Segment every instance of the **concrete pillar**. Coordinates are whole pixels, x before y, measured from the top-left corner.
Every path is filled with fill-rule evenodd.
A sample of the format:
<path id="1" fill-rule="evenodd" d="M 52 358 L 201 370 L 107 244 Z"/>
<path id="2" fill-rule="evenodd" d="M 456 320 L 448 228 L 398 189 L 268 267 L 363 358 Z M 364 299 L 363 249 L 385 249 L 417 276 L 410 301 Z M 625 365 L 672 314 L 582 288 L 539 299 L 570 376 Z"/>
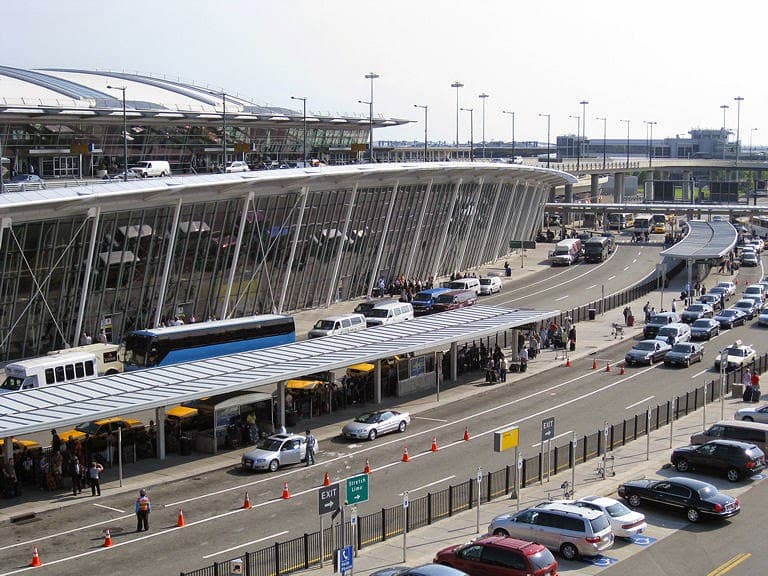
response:
<path id="1" fill-rule="evenodd" d="M 554 186 L 550 187 L 550 188 L 548 197 L 547 202 L 551 203 L 555 203 L 556 193 L 556 188 L 557 187 Z"/>
<path id="2" fill-rule="evenodd" d="M 12 436 L 3 438 L 4 445 L 3 453 L 2 457 L 5 462 L 9 461 L 13 456 L 13 447 Z"/>
<path id="3" fill-rule="evenodd" d="M 450 350 L 450 380 L 454 383 L 458 381 L 458 346 L 457 342 L 452 342 Z"/>
<path id="4" fill-rule="evenodd" d="M 690 202 L 692 198 L 693 194 L 693 190 L 691 189 L 690 182 L 691 172 L 688 170 L 684 170 L 682 174 L 682 184 L 683 198 L 683 202 Z"/>
<path id="5" fill-rule="evenodd" d="M 518 340 L 520 333 L 520 329 L 512 329 L 511 332 L 511 338 L 510 347 L 513 351 L 513 361 L 517 361 L 519 357 L 519 353 Z"/>
<path id="6" fill-rule="evenodd" d="M 155 411 L 156 435 L 156 448 L 157 452 L 156 455 L 159 460 L 166 460 L 166 446 L 165 441 L 166 437 L 165 430 L 165 422 L 166 418 L 165 407 L 158 407 Z"/>
<path id="7" fill-rule="evenodd" d="M 599 198 L 599 182 L 600 174 L 592 174 L 590 181 L 590 197 L 592 203 L 597 203 Z"/>
<path id="8" fill-rule="evenodd" d="M 614 203 L 622 203 L 624 200 L 624 173 L 620 172 L 616 172 L 614 176 Z"/>
<path id="9" fill-rule="evenodd" d="M 573 184 L 565 184 L 564 203 L 573 203 Z M 567 224 L 571 224 L 573 220 L 572 213 L 569 209 L 564 212 L 564 222 Z"/>
<path id="10" fill-rule="evenodd" d="M 374 378 L 374 404 L 381 404 L 381 388 L 382 390 L 381 381 L 381 360 L 379 359 L 375 361 Z"/>
<path id="11" fill-rule="evenodd" d="M 277 399 L 278 404 L 277 407 L 277 427 L 286 427 L 285 408 L 285 404 L 286 382 L 281 380 L 277 385 L 277 392 L 278 390 Z"/>

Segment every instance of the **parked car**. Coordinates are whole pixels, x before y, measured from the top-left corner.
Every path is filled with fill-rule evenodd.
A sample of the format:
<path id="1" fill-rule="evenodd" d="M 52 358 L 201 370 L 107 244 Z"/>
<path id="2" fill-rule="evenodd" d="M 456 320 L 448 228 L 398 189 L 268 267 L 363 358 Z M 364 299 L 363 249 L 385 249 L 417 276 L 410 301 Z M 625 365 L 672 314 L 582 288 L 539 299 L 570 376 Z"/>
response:
<path id="1" fill-rule="evenodd" d="M 242 161 L 233 161 L 226 167 L 225 172 L 230 173 L 245 172 L 250 171 L 250 168 L 246 162 Z"/>
<path id="2" fill-rule="evenodd" d="M 472 576 L 487 576 L 491 574 L 495 576 L 543 576 L 556 575 L 558 571 L 558 563 L 550 551 L 541 544 L 508 537 L 486 536 L 466 544 L 451 546 L 437 552 L 433 560 L 435 564 L 443 565 L 458 569 Z"/>
<path id="3" fill-rule="evenodd" d="M 140 431 L 144 431 L 144 425 L 140 420 L 117 417 L 112 417 L 80 424 L 73 429 L 58 433 L 61 439 L 64 443 L 71 438 L 76 441 L 82 440 L 88 435 L 95 441 L 106 441 L 107 437 L 117 433 L 118 428 L 122 428 L 123 440 L 126 440 L 126 433 Z"/>
<path id="4" fill-rule="evenodd" d="M 580 556 L 594 556 L 611 547 L 614 539 L 608 518 L 604 513 L 569 504 L 546 502 L 519 512 L 504 514 L 494 517 L 489 526 L 488 532 L 497 536 L 509 536 L 526 540 L 534 540 L 561 554 L 567 560 L 572 560 Z"/>
<path id="5" fill-rule="evenodd" d="M 710 305 L 715 311 L 720 307 L 723 300 L 719 294 L 714 294 L 708 293 L 699 297 L 699 302 Z"/>
<path id="6" fill-rule="evenodd" d="M 765 423 L 768 424 L 768 405 L 760 407 L 748 407 L 737 410 L 733 419 L 751 422 Z"/>
<path id="7" fill-rule="evenodd" d="M 681 321 L 690 324 L 701 318 L 710 318 L 714 316 L 714 310 L 709 304 L 699 303 L 695 303 L 688 306 L 681 314 Z"/>
<path id="8" fill-rule="evenodd" d="M 715 286 L 725 289 L 728 297 L 735 295 L 736 291 L 736 286 L 734 282 L 722 281 Z"/>
<path id="9" fill-rule="evenodd" d="M 396 566 L 377 570 L 371 573 L 370 576 L 469 576 L 464 572 L 445 565 L 431 563 L 414 567 L 402 566 Z"/>
<path id="10" fill-rule="evenodd" d="M 767 306 L 761 310 L 758 315 L 758 325 L 763 326 L 768 326 L 768 306 Z"/>
<path id="11" fill-rule="evenodd" d="M 687 472 L 691 470 L 705 470 L 718 475 L 724 475 L 729 481 L 734 482 L 764 470 L 766 465 L 764 452 L 753 444 L 731 440 L 714 440 L 701 445 L 691 445 L 675 449 L 671 456 L 671 462 L 679 472 Z"/>
<path id="12" fill-rule="evenodd" d="M 44 184 L 44 180 L 36 174 L 16 174 L 6 183 L 19 184 Z"/>
<path id="13" fill-rule="evenodd" d="M 502 283 L 500 278 L 496 276 L 490 276 L 486 277 L 480 278 L 480 295 L 490 295 L 494 293 L 500 293 L 501 291 Z"/>
<path id="14" fill-rule="evenodd" d="M 659 360 L 663 360 L 666 354 L 671 350 L 671 346 L 667 343 L 660 340 L 643 340 L 635 345 L 633 348 L 628 351 L 625 357 L 625 363 L 629 365 L 646 363 L 650 365 Z"/>
<path id="15" fill-rule="evenodd" d="M 739 300 L 733 304 L 732 308 L 738 309 L 743 311 L 747 320 L 752 320 L 759 311 L 761 303 L 754 299 L 750 298 L 744 298 Z"/>
<path id="16" fill-rule="evenodd" d="M 733 328 L 736 326 L 743 326 L 746 321 L 746 315 L 739 309 L 728 308 L 717 313 L 714 318 L 720 325 L 721 328 Z"/>
<path id="17" fill-rule="evenodd" d="M 720 335 L 720 324 L 712 318 L 703 318 L 695 321 L 691 326 L 691 336 L 692 340 L 699 340 L 704 339 L 709 340 L 714 336 Z"/>
<path id="18" fill-rule="evenodd" d="M 306 460 L 306 437 L 301 435 L 288 433 L 272 435 L 259 441 L 256 447 L 243 454 L 241 461 L 241 467 L 245 470 L 268 470 L 274 473 L 282 466 L 299 463 Z M 319 446 L 316 446 L 315 452 L 319 452 Z"/>
<path id="19" fill-rule="evenodd" d="M 622 503 L 612 498 L 594 495 L 590 495 L 579 499 L 575 503 L 575 505 L 600 511 L 606 514 L 615 537 L 627 538 L 642 533 L 647 527 L 647 523 L 643 514 L 628 508 Z"/>
<path id="20" fill-rule="evenodd" d="M 714 294 L 720 296 L 721 300 L 724 302 L 729 299 L 729 294 L 727 289 L 723 287 L 719 286 L 715 286 L 709 290 L 709 294 Z"/>
<path id="21" fill-rule="evenodd" d="M 703 359 L 703 345 L 693 342 L 683 342 L 673 345 L 670 351 L 664 356 L 664 364 L 668 366 L 680 366 L 687 367 L 696 362 L 701 362 Z"/>
<path id="22" fill-rule="evenodd" d="M 755 267 L 759 265 L 759 258 L 755 252 L 745 252 L 741 258 L 741 265 L 745 267 Z"/>
<path id="23" fill-rule="evenodd" d="M 703 517 L 723 519 L 737 515 L 740 511 L 739 500 L 719 491 L 711 484 L 690 478 L 682 477 L 673 477 L 660 480 L 646 479 L 634 480 L 621 484 L 618 489 L 619 496 L 626 500 L 631 507 L 635 508 L 645 504 L 654 504 L 664 507 L 684 511 L 687 518 L 690 522 L 699 522 Z"/>
<path id="24" fill-rule="evenodd" d="M 108 174 L 104 175 L 103 180 L 108 180 L 115 181 L 126 180 L 125 176 L 127 173 L 127 179 L 130 180 L 140 179 L 142 176 L 132 169 L 128 169 L 127 171 L 120 172 L 112 174 Z"/>
<path id="25" fill-rule="evenodd" d="M 411 420 L 409 413 L 392 410 L 378 410 L 380 411 L 367 412 L 362 414 L 349 423 L 343 426 L 341 434 L 344 438 L 351 439 L 364 439 L 373 440 L 380 435 L 396 431 L 401 433 L 405 431 Z"/>
<path id="26" fill-rule="evenodd" d="M 750 346 L 743 344 L 741 340 L 737 340 L 725 350 L 726 358 L 727 370 L 733 370 L 750 365 L 755 361 L 756 355 L 755 350 Z M 714 368 L 719 371 L 721 362 L 721 354 L 717 354 L 714 363 Z"/>
<path id="27" fill-rule="evenodd" d="M 680 318 L 676 312 L 661 312 L 653 316 L 645 326 L 643 332 L 643 336 L 648 339 L 655 338 L 660 328 L 667 325 L 667 324 L 680 322 Z"/>

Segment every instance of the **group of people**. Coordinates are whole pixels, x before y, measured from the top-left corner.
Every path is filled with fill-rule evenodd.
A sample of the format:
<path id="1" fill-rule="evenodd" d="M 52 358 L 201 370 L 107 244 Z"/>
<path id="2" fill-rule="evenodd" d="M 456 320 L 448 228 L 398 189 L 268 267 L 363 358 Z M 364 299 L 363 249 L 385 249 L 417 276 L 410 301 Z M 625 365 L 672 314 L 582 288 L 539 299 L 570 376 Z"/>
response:
<path id="1" fill-rule="evenodd" d="M 376 288 L 376 296 L 383 298 L 388 295 L 391 297 L 398 297 L 403 301 L 410 302 L 415 294 L 424 289 L 430 289 L 434 287 L 434 277 L 430 277 L 427 281 L 410 278 L 406 279 L 404 274 L 396 277 L 388 283 L 382 275 L 379 279 Z"/>

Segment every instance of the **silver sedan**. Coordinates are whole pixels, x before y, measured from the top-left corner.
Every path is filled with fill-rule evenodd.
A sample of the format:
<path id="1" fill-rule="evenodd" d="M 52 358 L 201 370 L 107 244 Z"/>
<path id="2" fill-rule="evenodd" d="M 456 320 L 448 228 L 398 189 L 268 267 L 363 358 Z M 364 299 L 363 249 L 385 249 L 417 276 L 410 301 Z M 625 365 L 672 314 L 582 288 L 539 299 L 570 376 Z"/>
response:
<path id="1" fill-rule="evenodd" d="M 393 410 L 382 410 L 380 411 L 368 412 L 359 416 L 342 428 L 342 437 L 349 439 L 364 439 L 373 440 L 379 435 L 396 431 L 401 433 L 405 431 L 411 420 L 410 415 L 406 412 L 401 412 Z"/>
<path id="2" fill-rule="evenodd" d="M 276 434 L 260 441 L 255 448 L 245 453 L 240 460 L 243 470 L 267 470 L 275 472 L 282 466 L 298 463 L 306 459 L 306 437 L 295 434 Z M 319 448 L 314 449 L 318 452 Z"/>

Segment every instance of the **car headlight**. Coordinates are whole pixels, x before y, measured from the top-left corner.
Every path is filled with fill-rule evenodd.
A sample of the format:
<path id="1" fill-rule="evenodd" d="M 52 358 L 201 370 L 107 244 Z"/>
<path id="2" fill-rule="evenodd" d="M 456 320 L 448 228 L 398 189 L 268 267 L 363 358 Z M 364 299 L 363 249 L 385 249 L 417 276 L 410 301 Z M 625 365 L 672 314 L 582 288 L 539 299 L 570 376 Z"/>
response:
<path id="1" fill-rule="evenodd" d="M 254 461 L 257 463 L 265 463 L 266 461 L 266 459 L 264 458 L 258 458 Z"/>

